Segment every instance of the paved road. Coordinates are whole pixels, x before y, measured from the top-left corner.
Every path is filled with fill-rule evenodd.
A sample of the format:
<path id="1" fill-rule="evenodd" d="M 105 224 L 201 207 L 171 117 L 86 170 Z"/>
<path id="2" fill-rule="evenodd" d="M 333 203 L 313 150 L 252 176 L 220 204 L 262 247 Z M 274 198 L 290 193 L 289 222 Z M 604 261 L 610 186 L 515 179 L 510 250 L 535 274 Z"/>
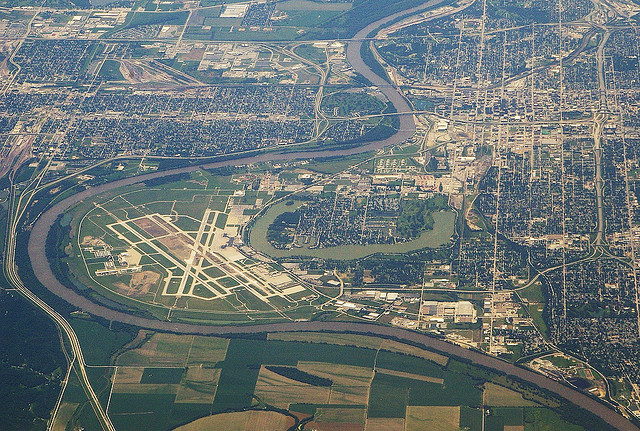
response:
<path id="1" fill-rule="evenodd" d="M 444 0 L 431 0 L 423 6 L 407 11 L 400 12 L 373 23 L 364 28 L 357 33 L 352 41 L 347 43 L 346 58 L 353 68 L 379 89 L 394 106 L 397 113 L 404 114 L 399 117 L 400 121 L 400 128 L 399 135 L 405 136 L 405 139 L 411 137 L 415 131 L 415 123 L 411 108 L 403 96 L 397 89 L 384 79 L 375 73 L 364 61 L 361 56 L 362 39 L 366 38 L 370 33 L 397 18 L 413 11 L 418 12 L 431 6 L 441 2 Z"/>
<path id="2" fill-rule="evenodd" d="M 72 366 L 78 373 L 78 377 L 100 424 L 103 430 L 115 431 L 113 424 L 101 405 L 98 397 L 90 383 L 86 368 L 86 364 L 79 340 L 74 330 L 66 318 L 55 310 L 25 286 L 18 274 L 18 269 L 15 262 L 16 242 L 14 233 L 18 230 L 19 217 L 14 217 L 10 213 L 10 226 L 8 230 L 11 234 L 7 240 L 7 244 L 4 269 L 6 279 L 24 296 L 48 315 L 66 335 L 74 356 L 69 360 L 70 370 Z M 11 186 L 11 208 L 20 208 L 21 204 L 13 205 L 16 198 L 15 186 Z M 66 387 L 65 381 L 62 387 Z M 57 412 L 59 404 L 55 408 Z"/>
<path id="3" fill-rule="evenodd" d="M 489 356 L 462 348 L 428 336 L 397 328 L 369 324 L 326 322 L 303 322 L 259 325 L 251 326 L 229 326 L 219 327 L 168 322 L 143 318 L 107 308 L 91 301 L 63 285 L 56 279 L 46 258 L 45 247 L 46 236 L 58 217 L 75 204 L 112 189 L 141 182 L 147 180 L 177 173 L 192 171 L 200 167 L 189 167 L 163 172 L 158 172 L 121 180 L 88 189 L 61 201 L 42 214 L 33 227 L 28 246 L 28 253 L 36 276 L 42 284 L 59 297 L 82 310 L 103 318 L 149 329 L 181 333 L 211 335 L 290 331 L 312 331 L 357 332 L 396 338 L 400 340 L 410 341 L 444 353 L 468 359 L 475 363 L 513 375 L 556 393 L 599 416 L 604 420 L 621 430 L 638 431 L 640 430 L 618 413 L 586 395 L 536 373 L 515 366 Z M 268 154 L 245 159 L 224 161 L 209 164 L 204 167 L 210 168 L 254 162 L 260 160 L 276 160 L 302 158 L 317 156 L 327 156 L 325 152 L 303 152 L 282 155 Z M 331 154 L 350 154 L 364 148 L 359 148 L 332 152 Z M 367 148 L 377 148 L 380 143 L 371 143 Z"/>
<path id="4" fill-rule="evenodd" d="M 271 153 L 162 172 L 157 172 L 117 181 L 88 189 L 62 200 L 42 214 L 33 226 L 28 245 L 28 252 L 36 277 L 50 291 L 81 310 L 103 318 L 149 329 L 190 334 L 215 335 L 226 335 L 248 333 L 308 331 L 351 332 L 364 333 L 417 343 L 431 349 L 469 360 L 474 363 L 510 374 L 553 392 L 594 413 L 610 424 L 623 431 L 640 431 L 637 427 L 613 410 L 586 395 L 536 373 L 523 369 L 489 356 L 454 345 L 432 337 L 399 328 L 368 324 L 337 322 L 304 322 L 267 324 L 248 326 L 220 326 L 195 325 L 154 320 L 132 315 L 111 309 L 93 302 L 61 284 L 55 277 L 47 260 L 45 250 L 46 237 L 57 218 L 75 204 L 92 198 L 101 193 L 117 188 L 169 175 L 194 171 L 202 167 L 211 168 L 267 161 L 279 161 L 332 156 L 344 156 L 377 149 L 402 142 L 414 134 L 415 126 L 410 107 L 398 90 L 376 75 L 360 58 L 360 42 L 355 40 L 348 43 L 347 57 L 356 70 L 379 87 L 400 114 L 400 131 L 386 140 L 366 143 L 358 147 L 342 150 L 314 151 L 283 154 Z M 443 0 L 432 0 L 418 7 L 392 15 L 368 26 L 356 35 L 355 39 L 361 39 L 377 28 L 407 14 L 416 13 L 440 3 Z"/>
<path id="5" fill-rule="evenodd" d="M 400 126 L 398 135 L 402 140 L 407 139 L 413 135 L 415 131 L 415 123 L 411 108 L 404 97 L 397 88 L 375 73 L 370 67 L 366 65 L 360 54 L 363 41 L 367 41 L 370 33 L 400 18 L 425 11 L 443 2 L 445 0 L 430 0 L 419 6 L 396 13 L 386 17 L 368 25 L 357 33 L 352 40 L 347 43 L 346 56 L 347 61 L 351 64 L 354 69 L 368 80 L 381 91 L 394 106 L 396 110 L 400 115 Z"/>
<path id="6" fill-rule="evenodd" d="M 595 183 L 598 225 L 595 243 L 598 247 L 601 245 L 604 238 L 605 223 L 603 198 L 604 186 L 602 175 L 602 148 L 601 144 L 602 138 L 602 130 L 604 118 L 602 114 L 597 113 L 594 117 L 593 133 L 594 147 L 595 173 Z"/>

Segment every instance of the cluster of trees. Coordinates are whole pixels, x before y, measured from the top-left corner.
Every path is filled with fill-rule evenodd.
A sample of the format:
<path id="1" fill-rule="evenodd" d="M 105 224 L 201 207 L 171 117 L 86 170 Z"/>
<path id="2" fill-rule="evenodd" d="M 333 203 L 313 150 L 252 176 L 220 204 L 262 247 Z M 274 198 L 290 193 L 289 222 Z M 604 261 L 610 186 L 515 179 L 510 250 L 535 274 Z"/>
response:
<path id="1" fill-rule="evenodd" d="M 276 248 L 283 248 L 292 243 L 294 234 L 300 218 L 300 212 L 296 210 L 295 212 L 286 212 L 277 216 L 272 224 L 268 226 L 266 238 Z"/>
<path id="2" fill-rule="evenodd" d="M 266 366 L 265 368 L 271 371 L 288 378 L 300 382 L 309 384 L 313 386 L 329 387 L 333 384 L 332 380 L 313 375 L 306 372 L 300 370 L 294 367 L 278 366 Z"/>
<path id="3" fill-rule="evenodd" d="M 404 204 L 397 222 L 397 233 L 404 238 L 415 238 L 423 231 L 433 229 L 434 221 L 432 213 L 448 208 L 446 196 L 438 194 L 431 198 L 426 200 L 407 200 Z"/>

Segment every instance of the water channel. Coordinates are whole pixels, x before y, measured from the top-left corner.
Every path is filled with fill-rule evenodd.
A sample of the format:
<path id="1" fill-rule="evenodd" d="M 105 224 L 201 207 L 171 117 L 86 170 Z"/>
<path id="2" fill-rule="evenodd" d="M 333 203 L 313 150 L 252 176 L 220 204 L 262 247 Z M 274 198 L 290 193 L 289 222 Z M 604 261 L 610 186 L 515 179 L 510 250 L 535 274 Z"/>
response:
<path id="1" fill-rule="evenodd" d="M 454 231 L 455 219 L 455 213 L 449 211 L 433 212 L 434 226 L 432 230 L 422 232 L 418 238 L 406 242 L 390 244 L 349 245 L 320 248 L 312 248 L 306 247 L 287 249 L 276 249 L 266 238 L 268 228 L 278 216 L 286 212 L 293 212 L 302 203 L 292 206 L 280 201 L 268 209 L 265 214 L 259 217 L 251 228 L 249 239 L 251 247 L 271 257 L 278 258 L 297 256 L 314 257 L 325 259 L 350 260 L 362 258 L 377 253 L 405 253 L 424 248 L 434 248 L 449 243 Z"/>

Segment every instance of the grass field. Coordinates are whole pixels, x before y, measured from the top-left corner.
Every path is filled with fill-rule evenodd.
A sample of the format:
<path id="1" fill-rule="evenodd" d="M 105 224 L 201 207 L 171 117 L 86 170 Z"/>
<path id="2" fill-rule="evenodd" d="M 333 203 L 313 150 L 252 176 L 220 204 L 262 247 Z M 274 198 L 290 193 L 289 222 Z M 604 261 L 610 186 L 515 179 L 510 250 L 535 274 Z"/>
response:
<path id="1" fill-rule="evenodd" d="M 368 386 L 373 378 L 373 370 L 368 367 L 361 367 L 334 363 L 318 362 L 298 361 L 297 367 L 302 370 L 314 375 L 332 380 L 334 386 L 349 386 L 353 387 L 362 386 Z"/>
<path id="2" fill-rule="evenodd" d="M 382 373 L 387 375 L 406 378 L 420 381 L 433 383 L 442 385 L 444 383 L 444 379 L 440 378 L 431 377 L 407 372 L 391 370 L 376 367 L 376 372 Z"/>
<path id="3" fill-rule="evenodd" d="M 275 406 L 279 408 L 288 409 L 290 404 L 296 403 L 311 404 L 328 404 L 331 390 L 329 387 L 311 386 L 313 385 L 298 382 L 287 378 L 261 367 L 255 387 L 255 395 L 263 402 Z"/>
<path id="4" fill-rule="evenodd" d="M 365 408 L 359 407 L 354 408 L 336 407 L 321 407 L 316 410 L 314 420 L 320 422 L 356 423 L 365 424 L 366 412 Z"/>
<path id="5" fill-rule="evenodd" d="M 421 358 L 415 357 L 394 352 L 389 352 L 381 350 L 377 356 L 376 367 L 379 369 L 385 369 L 403 372 L 407 372 L 404 370 L 411 370 L 412 373 L 441 379 L 445 376 L 444 369 L 439 365 L 426 361 Z"/>
<path id="6" fill-rule="evenodd" d="M 481 409 L 466 407 L 468 406 L 462 406 L 460 409 L 460 427 L 464 429 L 475 430 L 480 430 L 482 427 L 482 415 L 483 413 Z"/>
<path id="7" fill-rule="evenodd" d="M 419 431 L 423 430 L 438 431 L 458 431 L 460 428 L 460 407 L 456 406 L 408 406 L 406 414 L 406 426 L 405 431 Z"/>
<path id="8" fill-rule="evenodd" d="M 553 356 L 548 356 L 544 357 L 544 359 L 549 361 L 555 366 L 561 368 L 568 368 L 577 364 L 577 361 L 574 360 L 570 358 L 568 358 L 562 355 L 556 355 L 558 356 L 551 355 Z"/>
<path id="9" fill-rule="evenodd" d="M 104 62 L 99 72 L 99 76 L 106 78 L 107 80 L 118 81 L 124 80 L 124 78 L 120 71 L 120 63 L 119 61 L 107 59 Z"/>
<path id="10" fill-rule="evenodd" d="M 188 12 L 182 11 L 178 12 L 135 12 L 133 15 L 128 21 L 126 28 L 131 28 L 139 26 L 159 24 L 166 25 L 184 25 L 188 16 Z"/>
<path id="11" fill-rule="evenodd" d="M 149 367 L 145 368 L 140 380 L 140 384 L 177 384 L 181 382 L 184 371 L 184 368 L 170 368 Z"/>
<path id="12" fill-rule="evenodd" d="M 60 405 L 55 421 L 51 430 L 54 431 L 65 431 L 67 425 L 71 420 L 79 404 L 75 403 L 64 402 Z"/>
<path id="13" fill-rule="evenodd" d="M 485 404 L 491 406 L 513 407 L 524 406 L 536 406 L 538 405 L 534 402 L 523 398 L 522 394 L 499 385 L 491 383 L 486 383 L 485 385 L 484 396 Z"/>
<path id="14" fill-rule="evenodd" d="M 517 291 L 519 296 L 526 299 L 530 302 L 541 303 L 545 302 L 545 297 L 542 288 L 541 284 L 538 280 L 530 286 L 524 289 Z"/>
<path id="15" fill-rule="evenodd" d="M 328 378 L 333 382 L 330 393 L 329 400 L 329 404 L 356 405 L 367 405 L 369 396 L 369 388 L 374 374 L 371 368 L 329 363 L 313 362 L 298 362 L 298 368 L 313 375 L 324 378 Z"/>
<path id="16" fill-rule="evenodd" d="M 263 430 L 284 431 L 294 424 L 293 419 L 277 412 L 263 411 L 248 411 L 244 412 L 225 413 L 206 417 L 176 428 L 176 431 L 205 431 L 214 430 L 237 431 L 265 431 Z"/>
<path id="17" fill-rule="evenodd" d="M 302 415 L 315 415 L 308 427 L 320 431 L 413 430 L 481 430 L 483 405 L 486 410 L 485 429 L 507 431 L 543 431 L 562 430 L 577 431 L 583 428 L 567 423 L 557 411 L 524 399 L 522 393 L 505 387 L 507 378 L 456 360 L 439 355 L 439 364 L 430 359 L 380 349 L 392 346 L 394 342 L 350 335 L 307 334 L 314 342 L 293 341 L 299 334 L 269 334 L 266 339 L 225 338 L 141 332 L 128 344 L 135 347 L 118 355 L 112 376 L 113 388 L 101 391 L 105 404 L 110 391 L 108 412 L 118 430 L 131 431 L 147 428 L 157 430 L 286 430 L 294 421 L 283 414 L 258 410 L 278 408 Z M 78 384 L 70 382 L 71 392 L 63 398 L 64 417 L 88 414 L 86 398 Z M 534 388 L 515 386 L 539 401 L 543 395 Z M 108 377 L 103 368 L 95 368 L 92 372 L 93 379 Z M 547 404 L 561 407 L 557 400 L 551 398 Z M 80 424 L 91 424 L 91 418 L 87 416 Z M 399 343 L 395 347 L 402 350 L 404 346 Z M 367 345 L 358 348 L 353 343 Z M 302 373 L 290 372 L 295 368 Z"/>
<path id="18" fill-rule="evenodd" d="M 159 366 L 183 366 L 187 357 L 193 341 L 193 336 L 183 336 L 174 334 L 156 333 L 141 348 L 128 351 L 121 355 L 117 360 L 118 365 L 136 365 Z"/>
<path id="19" fill-rule="evenodd" d="M 409 383 L 407 380 L 384 374 L 377 373 L 372 381 L 369 401 L 368 418 L 404 418 L 409 397 Z"/>
<path id="20" fill-rule="evenodd" d="M 212 405 L 216 390 L 220 370 L 198 366 L 183 368 L 119 366 L 115 372 L 113 389 L 109 401 L 108 412 L 119 430 L 137 430 L 148 426 L 152 429 L 168 429 L 185 422 L 211 414 Z"/>
<path id="21" fill-rule="evenodd" d="M 332 385 L 329 401 L 330 404 L 351 405 L 367 405 L 369 398 L 369 385 L 359 386 L 348 386 Z"/>
<path id="22" fill-rule="evenodd" d="M 130 385 L 136 385 L 140 383 L 145 367 L 120 367 L 116 373 L 114 388 L 114 391 L 119 392 L 119 386 Z"/>
<path id="23" fill-rule="evenodd" d="M 272 333 L 268 335 L 270 340 L 297 341 L 302 341 L 312 343 L 321 343 L 361 347 L 386 350 L 430 360 L 442 366 L 446 365 L 448 358 L 442 355 L 392 340 L 382 339 L 366 335 L 346 334 L 316 333 L 312 332 L 297 333 Z"/>
<path id="24" fill-rule="evenodd" d="M 365 431 L 404 431 L 405 427 L 404 423 L 404 419 L 400 418 L 396 419 L 388 418 L 368 418 L 365 427 Z"/>
<path id="25" fill-rule="evenodd" d="M 229 340 L 221 338 L 195 336 L 191 345 L 189 354 L 187 364 L 201 364 L 207 366 L 212 366 L 216 363 L 224 360 L 229 343 Z"/>
<path id="26" fill-rule="evenodd" d="M 196 366 L 188 368 L 177 393 L 175 403 L 201 403 L 212 404 L 215 394 L 220 375 L 220 369 L 210 368 L 205 368 L 201 366 Z"/>

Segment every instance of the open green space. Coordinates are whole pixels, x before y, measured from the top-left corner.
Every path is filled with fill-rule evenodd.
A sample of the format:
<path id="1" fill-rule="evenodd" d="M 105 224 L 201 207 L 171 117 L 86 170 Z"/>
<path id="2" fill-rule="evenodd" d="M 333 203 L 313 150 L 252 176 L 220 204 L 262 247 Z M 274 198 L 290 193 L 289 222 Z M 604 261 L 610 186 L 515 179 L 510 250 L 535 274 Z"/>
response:
<path id="1" fill-rule="evenodd" d="M 305 0 L 287 0 L 278 2 L 270 20 L 264 21 L 262 25 L 242 26 L 243 18 L 220 18 L 216 17 L 203 20 L 193 20 L 187 28 L 184 37 L 188 39 L 211 40 L 240 40 L 261 41 L 331 39 L 352 37 L 362 28 L 382 18 L 422 4 L 422 0 L 399 0 L 391 2 L 384 0 L 355 0 L 351 2 L 325 2 Z M 217 6 L 223 3 L 218 0 L 205 0 L 201 6 Z"/>
<path id="2" fill-rule="evenodd" d="M 111 81 L 120 81 L 125 79 L 120 71 L 120 62 L 115 60 L 108 59 L 104 61 L 104 62 L 99 72 L 99 76 Z"/>
<path id="3" fill-rule="evenodd" d="M 364 424 L 370 421 L 405 421 L 408 430 L 431 429 L 437 430 L 478 429 L 482 422 L 482 405 L 486 407 L 485 429 L 500 430 L 515 426 L 525 430 L 608 430 L 586 412 L 567 416 L 572 407 L 560 399 L 522 382 L 516 382 L 497 373 L 395 341 L 350 334 L 311 334 L 312 343 L 303 341 L 305 333 L 259 335 L 254 338 L 224 338 L 147 332 L 139 334 L 135 343 L 126 328 L 112 330 L 116 336 L 110 343 L 117 352 L 118 370 L 113 374 L 113 368 L 92 368 L 90 378 L 99 390 L 101 398 L 109 394 L 111 378 L 115 383 L 109 403 L 109 414 L 118 430 L 131 431 L 148 427 L 162 431 L 185 425 L 185 430 L 218 423 L 231 412 L 280 409 L 264 417 L 271 421 L 285 420 L 280 415 L 295 412 L 315 413 L 318 423 Z M 63 398 L 63 418 L 74 424 L 90 427 L 95 419 L 77 382 L 72 379 Z M 510 407 L 511 400 L 525 396 L 537 396 L 545 405 L 531 403 Z M 238 430 L 247 428 L 259 416 L 243 414 Z M 108 335 L 96 329 L 93 342 L 97 345 Z M 496 398 L 496 388 L 503 388 L 497 405 L 487 405 L 487 400 Z M 107 365 L 111 359 L 105 354 L 101 360 Z M 87 318 L 86 326 L 91 329 L 95 323 Z M 90 342 L 85 335 L 80 341 L 85 345 Z"/>
<path id="4" fill-rule="evenodd" d="M 145 384 L 175 384 L 180 383 L 185 369 L 179 368 L 169 368 L 149 367 L 145 368 L 141 378 L 140 383 Z"/>
<path id="5" fill-rule="evenodd" d="M 124 28 L 132 28 L 145 25 L 152 25 L 156 24 L 169 25 L 184 25 L 188 16 L 188 12 L 184 11 L 179 11 L 177 12 L 135 12 L 128 18 L 128 22 Z"/>
<path id="6" fill-rule="evenodd" d="M 332 93 L 324 97 L 322 101 L 322 109 L 329 115 L 341 116 L 346 117 L 357 115 L 369 115 L 378 114 L 384 111 L 386 107 L 386 103 L 376 97 L 363 92 L 351 92 L 345 91 L 341 92 Z"/>

